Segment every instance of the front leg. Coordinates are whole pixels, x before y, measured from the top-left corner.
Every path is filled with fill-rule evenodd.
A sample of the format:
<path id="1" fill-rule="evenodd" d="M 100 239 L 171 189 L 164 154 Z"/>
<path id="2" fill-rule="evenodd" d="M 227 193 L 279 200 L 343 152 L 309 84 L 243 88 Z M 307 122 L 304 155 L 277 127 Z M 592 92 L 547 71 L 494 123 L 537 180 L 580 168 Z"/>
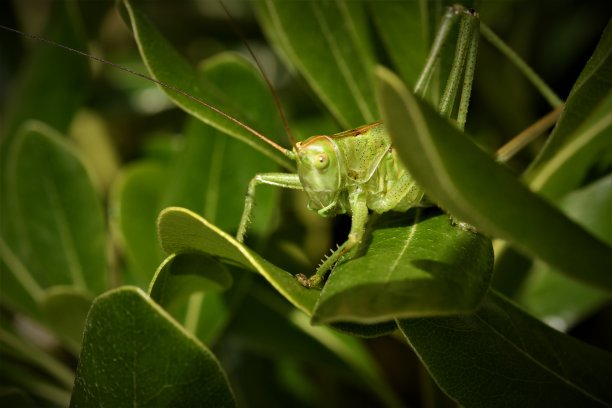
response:
<path id="1" fill-rule="evenodd" d="M 255 197 L 255 189 L 257 185 L 264 184 L 284 188 L 303 190 L 301 183 L 297 174 L 283 173 L 262 173 L 257 175 L 250 181 L 245 198 L 245 203 L 243 212 L 237 233 L 236 238 L 239 242 L 243 242 L 246 234 L 246 231 L 252 219 L 252 213 Z"/>
<path id="2" fill-rule="evenodd" d="M 349 196 L 349 202 L 352 216 L 351 221 L 351 229 L 347 240 L 327 257 L 321 265 L 317 269 L 314 275 L 309 278 L 302 274 L 295 275 L 299 282 L 306 287 L 312 288 L 319 287 L 324 279 L 326 274 L 336 263 L 344 255 L 361 242 L 365 232 L 365 228 L 368 218 L 368 210 L 366 202 L 366 195 L 360 188 Z"/>

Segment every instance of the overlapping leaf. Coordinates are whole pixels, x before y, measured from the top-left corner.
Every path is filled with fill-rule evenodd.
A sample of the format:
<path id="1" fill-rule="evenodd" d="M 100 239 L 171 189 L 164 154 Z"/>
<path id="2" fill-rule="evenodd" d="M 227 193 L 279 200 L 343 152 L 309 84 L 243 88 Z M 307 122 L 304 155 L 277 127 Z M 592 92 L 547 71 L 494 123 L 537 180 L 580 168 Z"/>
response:
<path id="1" fill-rule="evenodd" d="M 233 238 L 196 214 L 186 209 L 170 207 L 164 210 L 160 215 L 158 223 L 158 228 L 161 245 L 168 254 L 178 253 L 201 252 L 229 264 L 259 273 L 283 296 L 296 307 L 310 316 L 320 293 L 318 290 L 307 289 L 297 282 L 292 274 L 273 265 Z M 337 329 L 362 336 L 373 337 L 389 333 L 395 329 L 395 325 L 391 322 L 367 325 L 344 323 L 336 324 Z"/>
<path id="2" fill-rule="evenodd" d="M 212 291 L 214 292 L 227 289 L 232 283 L 232 277 L 224 266 L 213 259 L 204 255 L 196 253 L 171 254 L 160 266 L 151 282 L 148 295 L 160 305 L 166 309 L 174 301 L 187 297 L 196 292 Z"/>
<path id="3" fill-rule="evenodd" d="M 372 48 L 367 37 L 367 26 L 362 2 L 341 1 L 294 2 L 290 1 L 263 0 L 256 3 L 261 25 L 272 42 L 289 63 L 306 79 L 313 90 L 344 128 L 351 128 L 378 120 L 377 108 L 374 102 L 373 82 L 371 72 L 373 65 Z"/>
<path id="4" fill-rule="evenodd" d="M 400 155 L 410 172 L 429 195 L 455 216 L 475 226 L 479 231 L 510 241 L 525 253 L 540 258 L 572 277 L 612 292 L 612 249 L 607 245 L 564 216 L 559 210 L 527 189 L 508 171 L 500 166 L 472 143 L 448 121 L 444 120 L 428 105 L 417 98 L 390 72 L 382 69 L 378 71 L 379 83 L 379 97 L 386 126 Z"/>
<path id="5" fill-rule="evenodd" d="M 525 313 L 493 291 L 476 314 L 462 317 L 406 319 L 398 321 L 398 325 L 408 341 L 442 389 L 462 406 L 480 406 L 484 407 L 501 405 L 514 406 L 611 406 L 612 394 L 608 380 L 612 374 L 612 355 L 554 330 Z"/>
<path id="6" fill-rule="evenodd" d="M 289 273 L 269 263 L 214 225 L 190 211 L 182 208 L 171 207 L 164 210 L 160 215 L 158 223 L 159 238 L 164 251 L 169 254 L 199 251 L 230 264 L 236 265 L 248 270 L 255 271 L 262 275 L 284 296 L 299 309 L 310 315 L 318 296 L 319 292 L 305 288 Z"/>
<path id="7" fill-rule="evenodd" d="M 428 3 L 415 1 L 400 2 L 390 1 L 372 3 L 368 4 L 368 8 L 372 14 L 378 30 L 389 54 L 402 77 L 411 88 L 415 85 L 427 58 L 428 47 L 430 40 L 430 34 L 427 29 L 429 23 Z"/>
<path id="8" fill-rule="evenodd" d="M 601 156 L 608 149 L 606 160 L 610 161 L 610 137 L 612 130 L 612 23 L 608 23 L 594 52 L 573 87 L 567 100 L 565 109 L 547 143 L 523 177 L 531 188 L 550 198 L 557 198 L 579 186 L 588 170 Z"/>
<path id="9" fill-rule="evenodd" d="M 524 284 L 517 296 L 517 300 L 528 312 L 560 330 L 567 330 L 605 302 L 609 297 L 603 290 L 582 284 L 560 274 L 542 262 L 537 261 L 532 269 L 531 274 Z M 560 206 L 568 215 L 604 241 L 612 245 L 612 174 L 566 196 L 561 201 Z"/>
<path id="10" fill-rule="evenodd" d="M 31 298 L 38 302 L 43 296 L 42 289 L 57 285 L 70 285 L 84 292 L 101 293 L 107 285 L 106 240 L 102 208 L 85 166 L 73 148 L 52 129 L 39 122 L 32 121 L 23 126 L 13 144 L 6 173 L 8 200 L 5 216 L 14 224 L 15 236 L 9 236 L 11 242 L 4 241 L 2 245 L 2 258 L 8 268 L 2 270 L 3 294 L 17 305 L 27 300 L 14 298 L 26 291 Z M 11 288 L 21 287 L 13 293 Z"/>
<path id="11" fill-rule="evenodd" d="M 259 139 L 221 114 L 208 107 L 204 106 L 200 101 L 210 104 L 217 108 L 226 109 L 228 114 L 239 119 L 245 124 L 252 124 L 253 120 L 252 112 L 257 110 L 266 105 L 260 102 L 252 105 L 247 109 L 243 109 L 238 105 L 234 104 L 232 96 L 227 94 L 223 88 L 201 78 L 197 73 L 170 45 L 155 28 L 128 0 L 124 0 L 123 4 L 128 15 L 133 32 L 144 62 L 153 78 L 171 86 L 161 87 L 177 105 L 190 114 L 208 124 L 240 140 L 284 167 L 290 170 L 294 167 L 287 157 Z M 273 126 L 257 129 L 267 133 L 268 138 L 273 139 L 282 132 L 280 127 Z M 270 124 L 276 123 L 270 120 Z"/>
<path id="12" fill-rule="evenodd" d="M 315 322 L 352 321 L 367 323 L 380 322 L 399 317 L 459 314 L 472 312 L 478 307 L 488 288 L 493 264 L 493 254 L 490 240 L 476 233 L 453 224 L 446 214 L 438 214 L 434 212 L 418 209 L 408 214 L 386 215 L 376 222 L 362 254 L 336 268 L 326 283 L 316 307 L 313 318 Z"/>
<path id="13" fill-rule="evenodd" d="M 131 284 L 146 287 L 157 267 L 164 258 L 156 238 L 155 220 L 161 208 L 161 200 L 163 196 L 165 187 L 169 181 L 167 165 L 150 160 L 143 160 L 132 165 L 124 167 L 116 180 L 112 190 L 110 211 L 111 219 L 121 239 L 121 243 L 124 248 L 127 262 L 125 281 Z"/>

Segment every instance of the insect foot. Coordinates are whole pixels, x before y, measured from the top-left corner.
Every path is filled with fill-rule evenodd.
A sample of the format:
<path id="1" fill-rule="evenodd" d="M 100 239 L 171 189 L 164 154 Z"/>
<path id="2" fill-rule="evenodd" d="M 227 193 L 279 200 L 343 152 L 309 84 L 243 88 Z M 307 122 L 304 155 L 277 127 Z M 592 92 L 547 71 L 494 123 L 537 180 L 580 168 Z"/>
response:
<path id="1" fill-rule="evenodd" d="M 465 222 L 461 221 L 453 216 L 450 216 L 450 219 L 451 225 L 456 226 L 466 231 L 473 232 L 471 233 L 478 233 L 477 229 L 473 226 Z"/>
<path id="2" fill-rule="evenodd" d="M 314 275 L 309 278 L 305 275 L 303 274 L 296 274 L 295 276 L 299 283 L 301 283 L 304 287 L 311 288 L 319 288 L 322 281 L 322 280 L 321 276 L 316 274 Z"/>

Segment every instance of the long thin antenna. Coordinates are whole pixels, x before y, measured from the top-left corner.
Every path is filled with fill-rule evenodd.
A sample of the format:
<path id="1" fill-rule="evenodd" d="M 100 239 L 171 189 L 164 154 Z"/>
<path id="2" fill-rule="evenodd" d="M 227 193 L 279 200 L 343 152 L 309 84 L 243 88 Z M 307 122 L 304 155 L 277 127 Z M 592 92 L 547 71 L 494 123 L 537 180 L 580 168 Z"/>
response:
<path id="1" fill-rule="evenodd" d="M 282 121 L 287 135 L 291 144 L 295 149 L 296 143 L 294 139 L 288 122 L 276 91 L 272 85 L 260 62 L 243 33 L 239 28 L 235 20 L 227 8 L 222 0 L 218 0 L 229 19 L 230 24 L 232 28 L 240 37 L 257 66 L 259 71 L 265 82 L 273 98 L 277 110 Z"/>
<path id="2" fill-rule="evenodd" d="M 19 34 L 27 38 L 52 45 L 102 63 L 107 64 L 115 68 L 136 76 L 150 81 L 160 86 L 182 95 L 205 107 L 236 124 L 282 153 L 288 157 L 293 158 L 293 152 L 279 145 L 254 129 L 209 103 L 199 98 L 194 96 L 183 90 L 172 85 L 156 79 L 140 72 L 133 70 L 97 56 L 91 55 L 87 53 L 42 37 L 35 35 L 26 33 L 16 29 L 5 26 L 0 24 L 0 28 L 12 32 Z"/>

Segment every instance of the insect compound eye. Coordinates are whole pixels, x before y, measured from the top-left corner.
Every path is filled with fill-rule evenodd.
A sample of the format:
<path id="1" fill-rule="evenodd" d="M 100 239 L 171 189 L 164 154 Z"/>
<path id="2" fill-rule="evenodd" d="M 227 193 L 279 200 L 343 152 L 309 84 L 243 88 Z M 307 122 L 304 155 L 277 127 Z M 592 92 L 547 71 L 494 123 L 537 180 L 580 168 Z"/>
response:
<path id="1" fill-rule="evenodd" d="M 327 154 L 325 153 L 320 153 L 315 156 L 314 161 L 314 165 L 316 169 L 322 170 L 328 167 L 329 163 L 329 158 Z"/>

